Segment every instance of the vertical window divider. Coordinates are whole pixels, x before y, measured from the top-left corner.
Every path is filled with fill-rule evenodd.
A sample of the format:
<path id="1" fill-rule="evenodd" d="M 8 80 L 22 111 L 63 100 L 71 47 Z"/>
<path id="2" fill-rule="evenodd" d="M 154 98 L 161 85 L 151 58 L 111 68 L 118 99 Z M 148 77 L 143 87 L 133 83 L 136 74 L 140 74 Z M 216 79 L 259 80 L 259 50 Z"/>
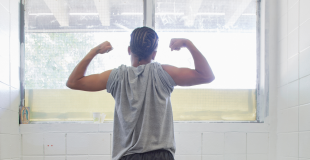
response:
<path id="1" fill-rule="evenodd" d="M 256 27 L 257 55 L 257 90 L 256 94 L 257 102 L 256 116 L 257 122 L 262 123 L 264 123 L 267 119 L 265 118 L 269 116 L 269 67 L 268 52 L 267 47 L 268 43 L 265 42 L 265 35 L 266 37 L 265 28 L 265 0 L 257 0 L 257 22 Z"/>
<path id="2" fill-rule="evenodd" d="M 25 13 L 24 15 L 25 7 L 25 0 L 20 0 L 20 6 L 19 10 L 20 14 L 19 20 L 20 19 L 19 26 L 20 24 L 20 30 L 19 34 L 20 42 L 20 65 L 19 70 L 20 78 L 19 76 L 20 84 L 20 110 L 24 105 L 25 107 L 25 27 Z"/>
<path id="3" fill-rule="evenodd" d="M 151 28 L 155 30 L 155 0 L 143 0 L 143 26 L 145 26 Z"/>

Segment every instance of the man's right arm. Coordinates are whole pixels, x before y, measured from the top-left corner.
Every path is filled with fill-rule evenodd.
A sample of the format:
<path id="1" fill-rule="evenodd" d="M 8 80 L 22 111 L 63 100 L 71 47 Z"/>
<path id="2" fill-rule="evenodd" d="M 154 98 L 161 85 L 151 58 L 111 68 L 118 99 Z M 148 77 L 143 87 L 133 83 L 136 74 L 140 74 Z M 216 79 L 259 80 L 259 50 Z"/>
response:
<path id="1" fill-rule="evenodd" d="M 179 68 L 169 65 L 162 65 L 163 69 L 171 76 L 177 85 L 182 86 L 189 86 L 203 84 L 212 82 L 215 78 L 210 66 L 209 65 L 206 59 L 194 45 L 192 42 L 186 39 L 172 39 L 170 45 L 171 50 L 180 50 L 180 48 L 185 47 L 190 51 L 194 60 L 195 65 L 195 69 L 183 68 Z"/>

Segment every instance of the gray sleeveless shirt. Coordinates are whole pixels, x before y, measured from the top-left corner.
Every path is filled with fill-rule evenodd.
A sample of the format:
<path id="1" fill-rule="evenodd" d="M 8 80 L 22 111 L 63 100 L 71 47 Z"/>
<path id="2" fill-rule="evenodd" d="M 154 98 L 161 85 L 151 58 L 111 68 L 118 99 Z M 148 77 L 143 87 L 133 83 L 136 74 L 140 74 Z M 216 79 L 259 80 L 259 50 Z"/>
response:
<path id="1" fill-rule="evenodd" d="M 113 139 L 112 160 L 117 160 L 126 155 L 137 153 L 142 153 L 159 149 L 164 149 L 170 151 L 174 156 L 175 150 L 174 130 L 172 110 L 170 96 L 176 84 L 169 74 L 165 71 L 159 63 L 155 62 L 156 63 L 150 63 L 136 67 L 130 67 L 122 65 L 116 69 L 113 69 L 108 79 L 107 86 L 107 92 L 112 94 L 115 100 Z"/>

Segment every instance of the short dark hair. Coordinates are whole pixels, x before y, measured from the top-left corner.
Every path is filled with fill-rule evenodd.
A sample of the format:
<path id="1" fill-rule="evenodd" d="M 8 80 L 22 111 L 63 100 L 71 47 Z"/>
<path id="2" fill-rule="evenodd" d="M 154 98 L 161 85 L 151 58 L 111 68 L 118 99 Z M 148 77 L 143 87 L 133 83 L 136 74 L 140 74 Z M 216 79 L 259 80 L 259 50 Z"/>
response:
<path id="1" fill-rule="evenodd" d="M 139 57 L 139 61 L 140 61 L 149 57 L 154 51 L 157 48 L 158 44 L 158 36 L 156 32 L 152 29 L 147 27 L 138 27 L 140 28 L 136 28 L 131 34 L 130 47 L 132 53 Z"/>

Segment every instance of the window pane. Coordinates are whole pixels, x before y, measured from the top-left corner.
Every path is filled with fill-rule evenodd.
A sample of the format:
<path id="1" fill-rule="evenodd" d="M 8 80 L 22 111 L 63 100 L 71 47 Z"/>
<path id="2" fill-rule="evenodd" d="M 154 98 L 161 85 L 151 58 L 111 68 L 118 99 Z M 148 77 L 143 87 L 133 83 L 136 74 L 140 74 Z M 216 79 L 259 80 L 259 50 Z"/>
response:
<path id="1" fill-rule="evenodd" d="M 143 5 L 141 0 L 57 0 L 26 0 L 25 23 L 25 42 L 26 40 L 25 68 L 26 106 L 31 108 L 31 121 L 79 121 L 92 120 L 92 112 L 102 112 L 107 114 L 106 120 L 113 120 L 114 102 L 112 96 L 105 91 L 99 92 L 88 92 L 69 90 L 65 85 L 68 77 L 74 68 L 83 57 L 95 46 L 105 41 L 109 41 L 114 48 L 113 53 L 96 56 L 89 66 L 86 75 L 100 73 L 115 68 L 122 64 L 130 65 L 130 60 L 127 51 L 129 43 L 131 31 L 135 28 L 143 25 Z"/>
<path id="2" fill-rule="evenodd" d="M 79 121 L 92 120 L 92 112 L 102 112 L 107 114 L 106 120 L 113 120 L 114 100 L 106 91 L 96 92 L 87 92 L 70 90 L 65 85 L 68 77 L 76 65 L 87 53 L 93 47 L 106 40 L 110 41 L 114 48 L 113 53 L 96 56 L 88 68 L 87 75 L 98 73 L 115 68 L 122 64 L 130 65 L 130 60 L 127 51 L 131 31 L 137 27 L 141 27 L 143 23 L 143 5 L 141 0 L 34 0 L 26 0 L 25 21 L 26 51 L 25 58 L 26 106 L 31 108 L 31 121 Z M 170 38 L 189 38 L 205 56 L 211 65 L 216 77 L 215 81 L 210 84 L 191 87 L 177 87 L 171 97 L 175 121 L 226 120 L 256 120 L 256 114 L 256 9 L 256 2 L 251 0 L 247 1 L 201 0 L 168 0 L 162 1 L 156 0 L 156 30 L 160 39 L 156 61 L 177 66 L 194 68 L 194 64 L 189 52 L 183 49 L 179 52 L 170 52 L 169 47 Z"/>
<path id="3" fill-rule="evenodd" d="M 210 120 L 256 120 L 256 78 L 257 74 L 256 69 L 256 0 L 238 0 L 234 1 L 230 0 L 156 0 L 155 25 L 156 30 L 159 36 L 159 46 L 156 60 L 164 64 L 170 64 L 179 67 L 187 67 L 194 68 L 194 62 L 191 55 L 187 49 L 182 49 L 179 52 L 175 51 L 171 52 L 169 46 L 170 38 L 189 38 L 206 58 L 211 66 L 216 78 L 212 83 L 190 87 L 177 87 L 172 95 L 172 103 L 174 114 L 174 119 L 183 121 Z"/>

